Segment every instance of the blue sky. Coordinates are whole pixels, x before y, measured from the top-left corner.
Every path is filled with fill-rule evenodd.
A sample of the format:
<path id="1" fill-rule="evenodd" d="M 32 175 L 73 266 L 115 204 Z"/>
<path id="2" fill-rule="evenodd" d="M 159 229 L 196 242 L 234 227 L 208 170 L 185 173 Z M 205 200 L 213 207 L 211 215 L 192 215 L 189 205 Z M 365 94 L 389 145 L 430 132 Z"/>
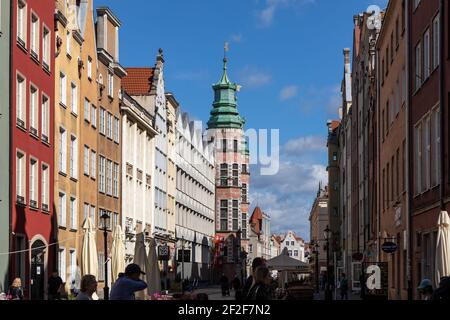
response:
<path id="1" fill-rule="evenodd" d="M 343 70 L 342 48 L 352 46 L 353 15 L 366 10 L 369 5 L 375 4 L 384 7 L 388 0 L 230 0 L 226 1 L 206 0 L 93 0 L 96 6 L 105 5 L 110 7 L 122 22 L 120 37 L 120 61 L 124 67 L 153 66 L 158 48 L 164 48 L 166 90 L 174 93 L 184 110 L 194 118 L 207 122 L 213 97 L 211 87 L 221 76 L 224 41 L 229 41 L 229 78 L 243 87 L 238 97 L 239 110 L 247 121 L 246 127 L 258 129 L 280 129 L 280 172 L 274 176 L 261 176 L 256 165 L 252 170 L 251 199 L 272 217 L 272 231 L 279 233 L 290 229 L 309 240 L 308 216 L 320 179 L 326 183 L 326 120 L 336 118 L 339 104 L 339 88 Z"/>

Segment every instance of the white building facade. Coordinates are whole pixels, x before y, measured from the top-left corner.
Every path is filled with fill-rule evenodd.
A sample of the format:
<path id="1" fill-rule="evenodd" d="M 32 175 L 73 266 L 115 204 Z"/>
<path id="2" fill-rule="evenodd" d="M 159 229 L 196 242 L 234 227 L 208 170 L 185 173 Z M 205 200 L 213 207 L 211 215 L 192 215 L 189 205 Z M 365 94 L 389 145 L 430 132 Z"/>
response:
<path id="1" fill-rule="evenodd" d="M 151 114 L 125 92 L 123 92 L 121 106 L 122 137 L 123 141 L 122 148 L 122 166 L 121 170 L 123 179 L 122 192 L 122 225 L 125 229 L 126 240 L 125 245 L 126 262 L 130 263 L 133 259 L 135 243 L 135 236 L 137 233 L 146 232 L 149 236 L 151 232 L 151 225 L 154 217 L 154 182 L 153 180 L 155 168 L 155 137 L 157 133 L 154 127 L 154 119 Z"/>
<path id="2" fill-rule="evenodd" d="M 203 140 L 201 126 L 196 126 L 197 122 L 190 121 L 187 113 L 178 112 L 176 128 L 176 153 L 175 158 L 176 170 L 176 217 L 177 259 L 178 263 L 177 274 L 185 279 L 192 279 L 196 278 L 200 281 L 210 280 L 212 259 L 211 252 L 215 228 L 214 210 L 215 202 L 215 174 L 213 145 Z"/>
<path id="3" fill-rule="evenodd" d="M 303 262 L 306 262 L 305 255 L 305 243 L 303 239 L 299 237 L 297 237 L 295 233 L 292 231 L 288 231 L 288 232 L 284 238 L 281 243 L 280 252 L 283 252 L 284 249 L 287 248 L 288 252 L 291 257 Z"/>

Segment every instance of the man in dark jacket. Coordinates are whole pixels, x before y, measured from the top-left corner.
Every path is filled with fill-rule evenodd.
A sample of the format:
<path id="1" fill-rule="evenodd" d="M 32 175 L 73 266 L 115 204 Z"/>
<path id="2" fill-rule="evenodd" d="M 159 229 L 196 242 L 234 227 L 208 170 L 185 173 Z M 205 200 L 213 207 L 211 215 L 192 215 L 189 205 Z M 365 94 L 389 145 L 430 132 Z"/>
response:
<path id="1" fill-rule="evenodd" d="M 230 295 L 229 286 L 229 280 L 227 276 L 223 273 L 220 279 L 221 288 L 222 292 L 222 296 L 224 297 L 228 295 L 228 296 Z"/>
<path id="2" fill-rule="evenodd" d="M 256 257 L 252 262 L 252 275 L 249 276 L 246 281 L 242 291 L 242 296 L 244 300 L 246 300 L 248 295 L 251 288 L 254 284 L 254 280 L 255 274 L 256 269 L 260 266 L 264 266 L 265 264 L 264 260 L 262 258 L 258 257 Z"/>
<path id="3" fill-rule="evenodd" d="M 450 277 L 442 277 L 439 286 L 439 288 L 434 291 L 432 298 L 432 300 L 450 300 Z"/>
<path id="4" fill-rule="evenodd" d="M 53 272 L 48 280 L 48 299 L 51 300 L 58 300 L 62 297 L 60 295 L 60 290 L 63 283 L 62 279 L 58 274 L 58 272 Z"/>

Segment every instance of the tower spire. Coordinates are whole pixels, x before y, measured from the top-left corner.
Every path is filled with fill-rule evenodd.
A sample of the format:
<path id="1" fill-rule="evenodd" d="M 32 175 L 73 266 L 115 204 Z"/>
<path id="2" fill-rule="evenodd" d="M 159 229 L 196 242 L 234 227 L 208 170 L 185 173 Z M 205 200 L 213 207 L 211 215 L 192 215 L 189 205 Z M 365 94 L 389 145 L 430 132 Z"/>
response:
<path id="1" fill-rule="evenodd" d="M 229 44 L 230 43 L 226 42 L 224 44 L 224 49 L 223 68 L 223 74 L 221 79 L 219 83 L 222 84 L 230 84 L 230 82 L 227 75 L 227 64 L 228 62 L 227 53 L 229 50 Z"/>

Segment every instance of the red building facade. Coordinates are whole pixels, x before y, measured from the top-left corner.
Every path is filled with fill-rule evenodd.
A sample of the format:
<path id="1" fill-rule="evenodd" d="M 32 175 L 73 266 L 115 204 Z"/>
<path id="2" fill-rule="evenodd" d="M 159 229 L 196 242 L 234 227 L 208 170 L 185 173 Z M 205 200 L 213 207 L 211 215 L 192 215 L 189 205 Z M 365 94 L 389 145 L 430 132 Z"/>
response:
<path id="1" fill-rule="evenodd" d="M 25 299 L 43 299 L 48 277 L 54 266 L 54 257 L 53 246 L 47 246 L 55 241 L 55 226 L 53 201 L 54 129 L 54 89 L 55 85 L 54 66 L 54 20 L 55 2 L 51 0 L 32 1 L 14 0 L 12 4 L 11 71 L 11 145 L 10 153 L 11 171 L 11 204 L 10 249 L 13 253 L 10 260 L 10 281 L 17 277 L 21 278 Z"/>
<path id="2" fill-rule="evenodd" d="M 449 2 L 443 0 L 409 1 L 408 11 L 409 21 L 409 62 L 410 128 L 409 132 L 411 144 L 410 153 L 411 200 L 412 216 L 411 245 L 412 288 L 416 288 L 422 279 L 430 279 L 437 286 L 435 277 L 436 269 L 435 262 L 438 218 L 441 211 L 449 208 L 450 195 L 449 182 L 449 163 L 448 154 L 450 139 L 448 139 L 448 100 L 450 88 L 447 77 L 450 70 L 448 45 L 449 35 Z"/>

